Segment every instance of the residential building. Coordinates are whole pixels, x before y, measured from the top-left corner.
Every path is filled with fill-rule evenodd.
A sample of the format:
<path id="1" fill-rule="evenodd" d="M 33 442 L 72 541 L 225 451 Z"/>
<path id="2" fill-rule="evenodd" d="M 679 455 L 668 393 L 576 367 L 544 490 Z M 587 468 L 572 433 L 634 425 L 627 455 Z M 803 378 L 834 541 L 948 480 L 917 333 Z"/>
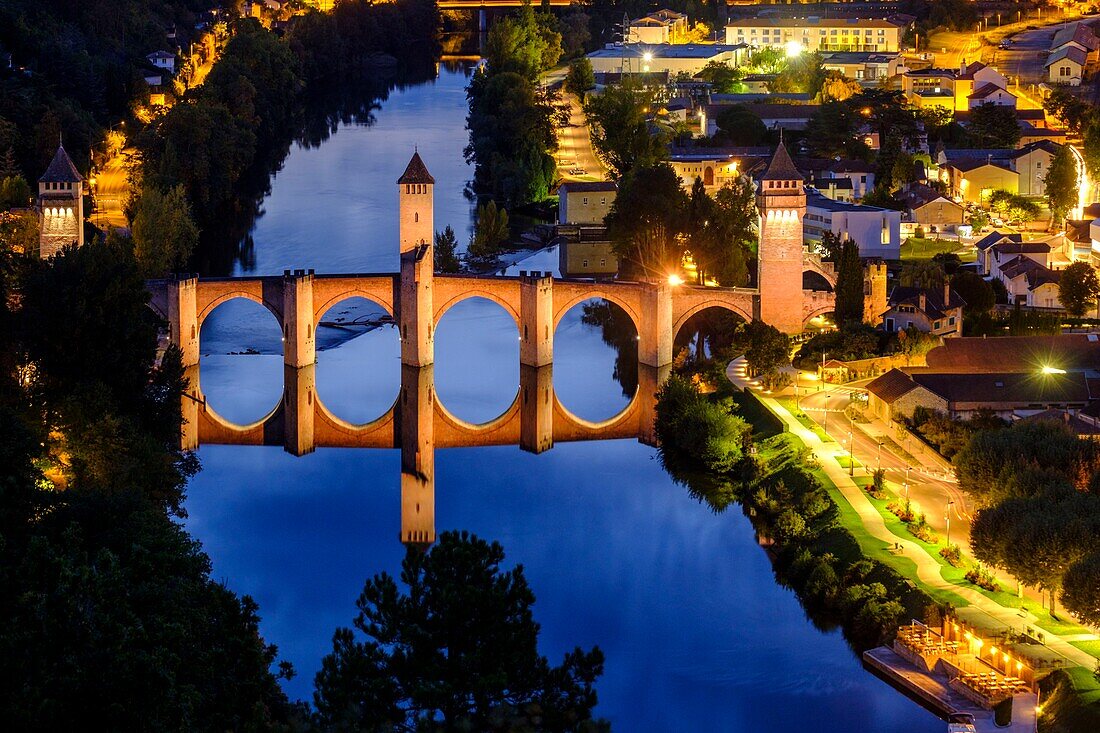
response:
<path id="1" fill-rule="evenodd" d="M 850 182 L 853 195 L 856 199 L 860 199 L 875 188 L 875 166 L 862 160 L 854 159 L 841 159 L 830 165 L 825 177 L 837 179 L 846 179 Z"/>
<path id="2" fill-rule="evenodd" d="M 1079 86 L 1083 78 L 1088 56 L 1087 52 L 1071 44 L 1063 46 L 1051 53 L 1046 62 L 1047 76 L 1049 82 L 1074 86 Z"/>
<path id="3" fill-rule="evenodd" d="M 1064 374 L 1037 374 L 1033 372 L 983 372 L 977 373 L 939 372 L 926 368 L 891 369 L 868 384 L 868 413 L 886 421 L 900 421 L 911 417 L 916 406 L 944 413 L 954 419 L 968 419 L 979 411 L 990 411 L 1003 418 L 1025 417 L 1053 409 L 1081 410 L 1097 398 L 1097 381 L 1087 372 L 1068 372 Z"/>
<path id="4" fill-rule="evenodd" d="M 963 314 L 962 309 L 965 303 L 958 294 L 951 290 L 949 283 L 945 281 L 942 287 L 928 289 L 896 285 L 891 291 L 888 298 L 888 309 L 882 315 L 883 327 L 887 332 L 904 331 L 911 327 L 921 331 L 945 338 L 962 336 Z"/>
<path id="5" fill-rule="evenodd" d="M 617 184 L 613 182 L 596 181 L 592 182 L 569 181 L 562 184 L 558 191 L 559 205 L 558 218 L 559 224 L 592 224 L 603 225 L 604 219 L 610 210 L 617 192 Z"/>
<path id="6" fill-rule="evenodd" d="M 896 76 L 902 67 L 903 61 L 900 53 L 894 52 L 890 53 L 859 51 L 831 51 L 822 53 L 822 62 L 825 70 L 836 71 L 848 78 L 863 82 L 879 82 Z"/>
<path id="7" fill-rule="evenodd" d="M 1065 131 L 1059 129 L 1055 129 L 1044 127 L 1038 127 L 1029 122 L 1019 120 L 1020 136 L 1019 146 L 1025 146 L 1034 142 L 1049 141 L 1059 144 L 1064 144 L 1066 137 Z M 1017 109 L 1017 116 L 1019 119 L 1022 110 Z"/>
<path id="8" fill-rule="evenodd" d="M 903 28 L 892 20 L 863 18 L 826 18 L 812 16 L 803 18 L 758 17 L 735 20 L 725 25 L 726 44 L 743 43 L 759 48 L 772 48 L 786 50 L 793 48 L 808 52 L 825 51 L 899 52 Z"/>
<path id="9" fill-rule="evenodd" d="M 660 44 L 656 45 L 636 44 L 608 45 L 587 55 L 595 73 L 615 72 L 624 73 L 651 72 L 666 72 L 672 75 L 683 73 L 693 76 L 700 72 L 709 62 L 722 62 L 737 66 L 747 58 L 748 47 L 741 44 Z"/>
<path id="10" fill-rule="evenodd" d="M 820 178 L 813 180 L 812 185 L 820 194 L 834 201 L 853 203 L 855 200 L 852 183 L 848 178 Z"/>
<path id="11" fill-rule="evenodd" d="M 712 194 L 719 189 L 739 177 L 745 169 L 743 161 L 761 162 L 769 159 L 772 152 L 770 148 L 674 148 L 670 150 L 669 163 L 680 179 L 682 186 L 689 191 L 697 178 L 701 179 L 708 192 Z"/>
<path id="12" fill-rule="evenodd" d="M 1052 39 L 1050 50 L 1054 52 L 1065 47 L 1074 47 L 1088 54 L 1094 53 L 1100 46 L 1100 42 L 1089 25 L 1080 22 L 1066 25 L 1057 31 Z"/>
<path id="13" fill-rule="evenodd" d="M 1017 105 L 1017 97 L 1005 89 L 992 83 L 986 83 L 967 96 L 968 109 L 972 110 L 987 104 L 1010 107 L 1014 109 Z"/>
<path id="14" fill-rule="evenodd" d="M 1002 263 L 999 259 L 995 262 L 993 248 L 998 245 L 1009 244 L 1020 244 L 1024 241 L 1022 234 L 1014 232 L 1007 233 L 994 230 L 974 243 L 977 254 L 977 267 L 980 275 L 989 276 L 993 267 Z"/>
<path id="15" fill-rule="evenodd" d="M 909 185 L 907 189 L 901 192 L 900 196 L 906 207 L 906 221 L 917 224 L 930 232 L 935 233 L 954 228 L 965 222 L 965 210 L 961 205 L 949 199 L 937 190 L 925 184 L 915 183 Z"/>
<path id="16" fill-rule="evenodd" d="M 1038 262 L 1026 253 L 1021 253 L 998 267 L 994 274 L 1005 286 L 1010 304 L 1036 308 L 1058 309 L 1062 307 L 1059 295 L 1059 286 L 1060 272 L 1053 270 Z"/>
<path id="17" fill-rule="evenodd" d="M 929 368 L 939 372 L 1002 372 L 1021 371 L 1036 374 L 1045 366 L 1052 366 L 1069 371 L 1100 370 L 1100 334 L 1065 334 L 1064 335 L 999 337 L 995 339 L 980 337 L 969 337 L 947 340 L 927 353 L 926 363 Z"/>
<path id="18" fill-rule="evenodd" d="M 975 62 L 970 64 L 962 63 L 959 69 L 927 69 L 906 71 L 901 77 L 902 90 L 910 104 L 924 108 L 939 106 L 954 112 L 967 111 L 985 101 L 997 100 L 1001 103 L 1015 107 L 1015 96 L 1007 92 L 1007 78 L 995 69 L 981 62 Z M 997 93 L 997 89 L 1003 90 L 1004 94 Z"/>
<path id="19" fill-rule="evenodd" d="M 875 257 L 885 259 L 898 259 L 900 255 L 900 244 L 901 212 L 887 209 L 832 200 L 813 188 L 807 188 L 806 214 L 803 220 L 803 238 L 807 244 L 820 242 L 826 231 L 839 235 L 846 234 L 859 245 L 860 257 Z"/>

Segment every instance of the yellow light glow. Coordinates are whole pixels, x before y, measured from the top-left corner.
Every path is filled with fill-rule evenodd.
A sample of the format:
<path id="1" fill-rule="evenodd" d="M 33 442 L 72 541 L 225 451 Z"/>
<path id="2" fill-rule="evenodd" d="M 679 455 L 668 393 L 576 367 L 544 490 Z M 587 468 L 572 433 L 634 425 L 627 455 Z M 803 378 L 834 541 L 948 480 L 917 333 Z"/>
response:
<path id="1" fill-rule="evenodd" d="M 801 55 L 803 48 L 802 43 L 793 40 L 786 43 L 785 50 L 786 56 L 789 58 L 796 58 Z"/>
<path id="2" fill-rule="evenodd" d="M 653 54 L 650 52 L 645 52 L 643 55 L 643 59 L 645 62 L 649 62 L 653 60 Z"/>
<path id="3" fill-rule="evenodd" d="M 1044 365 L 1041 369 L 1041 374 L 1065 374 L 1066 370 Z"/>
<path id="4" fill-rule="evenodd" d="M 1043 707 L 1041 704 L 1037 704 L 1035 708 L 1035 711 L 1037 715 L 1041 715 L 1043 711 Z"/>
<path id="5" fill-rule="evenodd" d="M 668 281 L 669 285 L 676 286 L 683 284 L 683 279 L 679 275 L 673 274 L 668 276 Z"/>

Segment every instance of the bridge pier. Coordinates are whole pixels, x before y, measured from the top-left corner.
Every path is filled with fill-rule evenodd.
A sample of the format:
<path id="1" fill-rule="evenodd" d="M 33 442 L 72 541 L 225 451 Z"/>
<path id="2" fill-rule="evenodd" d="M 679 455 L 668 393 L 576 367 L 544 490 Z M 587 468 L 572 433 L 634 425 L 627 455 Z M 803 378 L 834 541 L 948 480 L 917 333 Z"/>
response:
<path id="1" fill-rule="evenodd" d="M 283 277 L 283 341 L 284 363 L 287 367 L 301 368 L 316 364 L 316 354 L 313 293 L 314 279 L 314 271 L 296 270 L 292 274 L 290 270 L 285 270 Z"/>
<path id="2" fill-rule="evenodd" d="M 419 368 L 403 365 L 401 389 L 398 407 L 398 427 L 401 455 L 401 526 L 399 538 L 402 543 L 426 546 L 435 542 L 434 421 L 434 372 L 431 366 Z"/>
<path id="3" fill-rule="evenodd" d="M 183 367 L 190 367 L 199 364 L 199 341 L 197 307 L 197 288 L 198 280 L 196 276 L 176 276 L 167 282 L 167 316 L 170 342 L 181 350 Z"/>
<path id="4" fill-rule="evenodd" d="M 543 275 L 537 273 L 525 274 L 521 273 L 520 286 L 520 364 L 534 367 L 543 367 L 552 363 L 553 353 L 553 279 L 549 274 Z"/>
<path id="5" fill-rule="evenodd" d="M 552 365 L 536 367 L 526 364 L 520 364 L 520 391 L 521 395 L 520 418 L 520 449 L 537 454 L 553 448 L 554 396 L 552 382 Z"/>
<path id="6" fill-rule="evenodd" d="M 485 7 L 479 8 L 478 25 L 479 33 L 485 33 L 487 30 L 488 21 L 487 23 L 487 13 Z"/>
<path id="7" fill-rule="evenodd" d="M 657 367 L 640 363 L 638 373 L 637 398 L 639 402 L 638 424 L 639 430 L 638 438 L 639 442 L 652 447 L 659 447 L 655 429 L 656 421 L 657 392 L 669 377 L 671 373 L 671 363 Z"/>
<path id="8" fill-rule="evenodd" d="M 283 432 L 284 450 L 298 457 L 315 451 L 315 417 L 316 365 L 311 363 L 298 369 L 289 364 L 284 364 Z"/>
<path id="9" fill-rule="evenodd" d="M 434 361 L 433 283 L 434 269 L 433 245 L 426 242 L 400 254 L 400 297 L 397 305 L 402 364 L 406 366 L 423 367 L 432 365 Z"/>
<path id="10" fill-rule="evenodd" d="M 181 410 L 183 421 L 181 426 L 180 449 L 184 451 L 196 451 L 200 445 L 199 420 L 200 411 L 204 408 L 203 399 L 199 391 L 199 366 L 197 362 L 185 367 L 184 374 L 187 384 L 180 398 L 181 402 Z"/>
<path id="11" fill-rule="evenodd" d="M 641 323 L 637 323 L 639 342 L 639 363 L 657 368 L 672 363 L 673 340 L 672 295 L 671 287 L 667 283 L 648 284 L 642 294 Z"/>

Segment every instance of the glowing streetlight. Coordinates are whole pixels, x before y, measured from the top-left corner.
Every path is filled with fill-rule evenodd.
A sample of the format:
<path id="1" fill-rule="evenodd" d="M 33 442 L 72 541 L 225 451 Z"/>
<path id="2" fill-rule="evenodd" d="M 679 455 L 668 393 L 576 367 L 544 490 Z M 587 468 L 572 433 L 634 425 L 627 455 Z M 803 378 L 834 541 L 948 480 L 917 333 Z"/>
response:
<path id="1" fill-rule="evenodd" d="M 1066 370 L 1047 365 L 1043 365 L 1041 369 L 1041 373 L 1045 375 L 1058 374 L 1066 374 Z"/>
<path id="2" fill-rule="evenodd" d="M 675 274 L 668 275 L 668 284 L 672 286 L 677 286 L 683 284 L 684 280 L 679 275 Z"/>
<path id="3" fill-rule="evenodd" d="M 946 531 L 946 545 L 949 549 L 951 547 L 950 536 L 951 520 L 950 511 L 955 502 L 953 500 L 949 500 L 946 505 L 945 509 Z"/>
<path id="4" fill-rule="evenodd" d="M 803 51 L 803 47 L 800 42 L 792 40 L 787 42 L 785 45 L 785 53 L 787 57 L 791 59 L 799 57 Z"/>
<path id="5" fill-rule="evenodd" d="M 647 62 L 647 63 L 652 61 L 653 59 L 653 54 L 650 52 L 645 52 L 643 55 L 643 61 Z"/>
<path id="6" fill-rule="evenodd" d="M 849 473 L 851 477 L 854 477 L 854 442 L 852 429 L 850 428 L 848 433 L 849 451 Z"/>

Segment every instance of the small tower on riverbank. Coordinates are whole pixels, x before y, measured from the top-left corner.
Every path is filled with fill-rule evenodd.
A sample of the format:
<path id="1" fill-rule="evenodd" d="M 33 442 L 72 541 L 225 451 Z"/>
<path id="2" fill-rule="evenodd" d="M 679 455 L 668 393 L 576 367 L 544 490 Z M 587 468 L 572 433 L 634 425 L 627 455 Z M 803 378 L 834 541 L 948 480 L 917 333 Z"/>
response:
<path id="1" fill-rule="evenodd" d="M 418 153 L 415 151 L 404 173 L 397 181 L 399 192 L 399 239 L 400 253 L 408 252 L 421 244 L 431 244 L 434 238 L 433 201 L 434 180 Z"/>
<path id="2" fill-rule="evenodd" d="M 75 243 L 79 246 L 84 244 L 83 187 L 84 178 L 78 171 L 63 147 L 61 144 L 46 171 L 39 180 L 37 203 L 40 219 L 40 256 L 46 259 L 65 246 Z"/>
<path id="3" fill-rule="evenodd" d="M 758 254 L 759 270 L 758 284 L 761 320 L 788 334 L 801 332 L 803 327 L 803 229 L 802 220 L 806 212 L 806 197 L 802 177 L 781 140 L 765 172 L 761 177 L 757 202 L 760 214 L 760 237 Z"/>

